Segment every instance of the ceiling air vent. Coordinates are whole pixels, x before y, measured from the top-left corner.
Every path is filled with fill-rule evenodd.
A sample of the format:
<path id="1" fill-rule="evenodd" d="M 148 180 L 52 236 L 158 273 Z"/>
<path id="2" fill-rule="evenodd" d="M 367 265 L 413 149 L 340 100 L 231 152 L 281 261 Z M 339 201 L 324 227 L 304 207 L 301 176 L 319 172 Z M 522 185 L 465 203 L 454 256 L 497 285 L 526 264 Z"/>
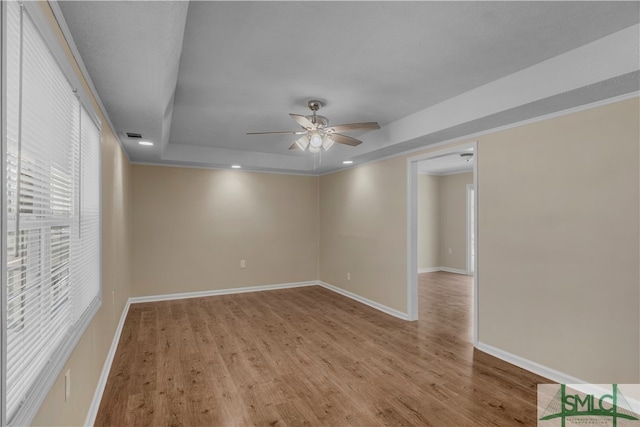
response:
<path id="1" fill-rule="evenodd" d="M 127 132 L 126 135 L 130 138 L 141 139 L 142 137 L 143 136 L 139 133 Z"/>

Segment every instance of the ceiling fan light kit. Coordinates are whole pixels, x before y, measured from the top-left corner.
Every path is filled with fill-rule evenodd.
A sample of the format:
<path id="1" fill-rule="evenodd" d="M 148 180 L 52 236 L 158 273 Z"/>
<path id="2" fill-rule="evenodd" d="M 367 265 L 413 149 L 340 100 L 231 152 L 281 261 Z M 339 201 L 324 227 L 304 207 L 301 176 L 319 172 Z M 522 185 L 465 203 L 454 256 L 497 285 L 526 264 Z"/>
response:
<path id="1" fill-rule="evenodd" d="M 319 153 L 323 148 L 326 152 L 335 142 L 347 145 L 356 146 L 362 143 L 360 140 L 338 133 L 347 131 L 365 129 L 379 129 L 380 127 L 377 122 L 353 123 L 334 126 L 329 126 L 329 121 L 327 117 L 317 115 L 317 112 L 323 104 L 320 100 L 309 100 L 307 103 L 308 108 L 312 111 L 312 115 L 304 116 L 291 113 L 290 117 L 296 121 L 304 130 L 300 131 L 264 132 L 249 132 L 248 135 L 265 134 L 284 134 L 303 135 L 294 142 L 289 149 L 297 149 L 314 153 Z"/>
<path id="2" fill-rule="evenodd" d="M 309 140 L 307 136 L 306 135 L 301 137 L 300 137 L 295 143 L 299 149 L 303 150 L 302 151 L 306 150 L 308 145 L 309 145 Z"/>
<path id="3" fill-rule="evenodd" d="M 318 131 L 315 131 L 310 134 L 310 146 L 314 148 L 319 148 L 321 147 L 323 142 L 323 138 L 322 137 Z"/>
<path id="4" fill-rule="evenodd" d="M 323 138 L 322 143 L 322 145 L 326 152 L 334 143 L 335 141 L 332 140 L 329 135 L 327 135 Z"/>

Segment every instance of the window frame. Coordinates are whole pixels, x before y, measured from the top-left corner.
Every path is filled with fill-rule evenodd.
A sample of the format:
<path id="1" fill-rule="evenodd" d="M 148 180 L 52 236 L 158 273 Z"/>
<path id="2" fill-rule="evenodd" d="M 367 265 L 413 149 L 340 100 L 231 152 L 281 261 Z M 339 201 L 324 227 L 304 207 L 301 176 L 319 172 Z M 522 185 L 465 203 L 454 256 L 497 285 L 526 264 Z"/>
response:
<path id="1" fill-rule="evenodd" d="M 6 68 L 7 40 L 6 34 L 7 2 L 3 1 L 0 5 L 0 33 L 2 42 L 0 46 L 0 95 L 2 106 L 0 118 L 1 136 L 1 158 L 4 172 L 0 176 L 0 184 L 3 188 L 1 203 L 3 213 L 0 225 L 0 233 L 2 242 L 1 259 L 2 271 L 0 293 L 1 331 L 0 396 L 1 425 L 30 425 L 56 380 L 63 370 L 70 356 L 98 311 L 102 303 L 102 146 L 102 123 L 95 109 L 90 96 L 85 88 L 86 82 L 76 73 L 76 69 L 65 49 L 43 8 L 50 8 L 49 3 L 33 2 L 18 2 L 22 8 L 24 13 L 28 14 L 69 84 L 87 114 L 88 118 L 96 125 L 100 140 L 98 150 L 98 225 L 97 244 L 98 270 L 97 274 L 98 282 L 97 295 L 91 302 L 59 346 L 34 384 L 27 398 L 11 419 L 7 419 L 7 351 L 8 291 L 7 244 L 8 226 L 6 213 L 7 195 L 6 189 L 7 181 L 5 165 L 7 157 L 7 108 L 7 72 Z"/>

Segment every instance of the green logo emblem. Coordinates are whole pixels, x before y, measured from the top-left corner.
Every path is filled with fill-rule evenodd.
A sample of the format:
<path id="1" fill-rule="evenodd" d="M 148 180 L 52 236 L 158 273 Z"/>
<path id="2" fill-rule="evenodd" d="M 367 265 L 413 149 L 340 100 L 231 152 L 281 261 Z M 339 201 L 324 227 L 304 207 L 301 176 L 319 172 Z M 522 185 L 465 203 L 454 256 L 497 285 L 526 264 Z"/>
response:
<path id="1" fill-rule="evenodd" d="M 631 407 L 619 389 L 617 384 L 613 384 L 611 392 L 606 391 L 590 394 L 571 389 L 567 390 L 567 384 L 561 384 L 557 392 L 546 407 L 539 420 L 544 421 L 560 419 L 562 427 L 566 426 L 567 418 L 573 424 L 593 424 L 612 420 L 613 427 L 617 427 L 619 420 L 639 421 L 638 415 L 632 411 Z"/>

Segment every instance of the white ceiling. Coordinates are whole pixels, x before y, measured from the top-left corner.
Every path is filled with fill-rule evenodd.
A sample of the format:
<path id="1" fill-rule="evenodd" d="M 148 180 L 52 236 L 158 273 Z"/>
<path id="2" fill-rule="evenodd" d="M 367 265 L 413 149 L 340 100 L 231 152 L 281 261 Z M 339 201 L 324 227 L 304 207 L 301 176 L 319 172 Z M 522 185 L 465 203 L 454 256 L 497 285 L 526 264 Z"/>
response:
<path id="1" fill-rule="evenodd" d="M 344 159 L 362 162 L 639 90 L 638 46 L 640 2 L 398 2 L 206 2 L 74 1 L 59 3 L 66 24 L 118 135 L 132 161 L 218 167 L 239 163 L 246 169 L 318 174 L 340 168 Z M 245 135 L 255 131 L 299 130 L 288 114 L 307 114 L 306 101 L 313 98 L 327 102 L 320 112 L 334 124 L 378 120 L 381 130 L 349 134 L 365 141 L 359 147 L 335 146 L 318 160 L 310 154 L 287 150 L 296 137 Z M 124 132 L 139 132 L 156 146 L 141 147 Z"/>
<path id="2" fill-rule="evenodd" d="M 448 175 L 461 173 L 472 172 L 473 170 L 474 156 L 470 157 L 460 156 L 464 153 L 469 154 L 474 154 L 474 149 L 466 144 L 456 149 L 452 149 L 449 153 L 437 155 L 435 157 L 418 162 L 417 169 L 419 174 L 438 175 Z"/>

